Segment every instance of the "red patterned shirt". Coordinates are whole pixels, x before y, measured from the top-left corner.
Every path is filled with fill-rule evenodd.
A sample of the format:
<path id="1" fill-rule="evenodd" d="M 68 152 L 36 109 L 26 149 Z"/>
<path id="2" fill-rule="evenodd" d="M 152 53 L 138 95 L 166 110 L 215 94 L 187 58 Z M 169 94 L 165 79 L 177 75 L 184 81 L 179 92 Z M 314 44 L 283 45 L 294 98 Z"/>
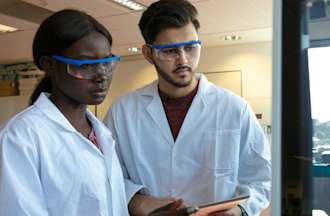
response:
<path id="1" fill-rule="evenodd" d="M 193 91 L 187 95 L 183 97 L 177 98 L 171 98 L 165 95 L 165 93 L 159 90 L 159 94 L 166 114 L 174 140 L 176 140 L 185 117 L 197 92 L 198 88 L 198 83 L 197 85 Z"/>
<path id="2" fill-rule="evenodd" d="M 88 137 L 88 138 L 101 152 L 102 153 L 103 153 L 97 140 L 96 135 L 93 129 L 92 129 Z"/>

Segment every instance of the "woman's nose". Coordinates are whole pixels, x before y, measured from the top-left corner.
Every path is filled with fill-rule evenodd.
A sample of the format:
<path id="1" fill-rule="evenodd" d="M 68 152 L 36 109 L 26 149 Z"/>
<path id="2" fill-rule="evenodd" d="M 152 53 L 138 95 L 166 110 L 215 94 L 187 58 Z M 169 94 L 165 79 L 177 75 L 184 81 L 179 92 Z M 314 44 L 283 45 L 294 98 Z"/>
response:
<path id="1" fill-rule="evenodd" d="M 111 77 L 112 73 L 106 65 L 100 63 L 100 64 L 97 65 L 96 68 L 95 80 L 98 81 L 102 81 L 106 79 L 109 79 Z"/>

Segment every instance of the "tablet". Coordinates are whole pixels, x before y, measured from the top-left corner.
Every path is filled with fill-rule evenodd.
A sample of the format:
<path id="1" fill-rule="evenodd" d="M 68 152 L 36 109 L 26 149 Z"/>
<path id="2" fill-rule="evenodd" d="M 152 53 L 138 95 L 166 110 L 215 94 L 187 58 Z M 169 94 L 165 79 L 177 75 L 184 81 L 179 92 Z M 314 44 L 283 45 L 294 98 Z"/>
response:
<path id="1" fill-rule="evenodd" d="M 218 202 L 214 202 L 205 204 L 198 206 L 198 210 L 199 209 L 196 213 L 192 214 L 192 216 L 207 216 L 208 214 L 217 212 L 232 208 L 246 201 L 251 196 L 247 195 L 240 195 L 242 196 L 238 196 L 231 199 Z"/>

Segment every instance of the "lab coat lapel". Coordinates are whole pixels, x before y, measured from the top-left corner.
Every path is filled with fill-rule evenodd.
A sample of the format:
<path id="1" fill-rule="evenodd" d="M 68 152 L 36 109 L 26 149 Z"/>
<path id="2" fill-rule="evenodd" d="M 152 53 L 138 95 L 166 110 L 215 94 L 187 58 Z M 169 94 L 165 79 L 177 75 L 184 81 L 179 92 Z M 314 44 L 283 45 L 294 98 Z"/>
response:
<path id="1" fill-rule="evenodd" d="M 186 115 L 183 123 L 180 129 L 176 142 L 177 142 L 185 135 L 193 132 L 194 127 L 198 127 L 198 123 L 202 117 L 205 110 L 205 106 L 206 102 L 204 97 L 206 93 L 207 83 L 208 82 L 205 76 L 198 74 L 199 80 L 199 84 L 198 91 L 195 97 L 194 98 L 192 103 Z"/>
<path id="2" fill-rule="evenodd" d="M 38 107 L 38 109 L 44 113 L 47 118 L 48 118 L 55 123 L 60 126 L 64 129 L 72 132 L 76 132 L 76 131 L 73 126 L 72 126 L 68 120 L 58 108 L 50 101 L 49 96 L 48 94 L 42 93 L 34 104 L 34 106 Z"/>
<path id="3" fill-rule="evenodd" d="M 115 151 L 114 146 L 114 141 L 112 138 L 111 132 L 103 126 L 103 124 L 96 119 L 93 115 L 88 112 L 89 118 L 93 124 L 93 128 L 101 148 L 104 156 L 105 164 L 107 172 L 107 176 L 109 181 L 110 190 L 113 191 L 114 184 L 113 186 L 112 184 L 117 181 L 113 179 L 116 176 L 114 166 L 114 161 L 113 163 Z M 112 196 L 113 192 L 109 192 L 111 193 L 108 193 L 110 199 L 109 200 L 112 204 L 109 206 L 113 206 L 113 203 L 117 201 L 113 200 L 115 197 Z M 115 215 L 113 211 L 110 215 Z M 109 208 L 113 210 L 114 212 L 114 208 Z M 122 194 L 118 194 L 119 197 Z"/>
<path id="4" fill-rule="evenodd" d="M 124 180 L 122 174 L 121 169 L 118 158 L 116 154 L 115 147 L 115 141 L 113 140 L 111 132 L 99 121 L 95 130 L 96 135 L 99 139 L 100 143 L 104 156 L 110 188 L 109 198 L 109 202 L 111 202 L 111 206 L 112 212 L 110 215 L 127 215 L 128 213 L 124 210 L 127 205 L 126 201 L 126 197 L 124 187 Z"/>
<path id="5" fill-rule="evenodd" d="M 169 143 L 173 145 L 174 143 L 173 135 L 172 135 L 166 115 L 160 98 L 158 92 L 157 88 L 158 84 L 159 83 L 155 82 L 150 86 L 149 91 L 149 93 L 147 97 L 152 97 L 152 99 L 150 103 L 146 105 L 146 110 L 147 112 L 153 120 L 154 122 L 158 127 L 162 135 L 168 142 Z"/>
<path id="6" fill-rule="evenodd" d="M 110 131 L 100 122 L 88 111 L 88 115 L 91 122 L 92 122 L 93 128 L 105 158 L 106 165 L 109 178 L 110 176 L 111 178 L 112 170 L 112 160 L 114 156 L 113 155 L 115 152 L 115 144 Z"/>

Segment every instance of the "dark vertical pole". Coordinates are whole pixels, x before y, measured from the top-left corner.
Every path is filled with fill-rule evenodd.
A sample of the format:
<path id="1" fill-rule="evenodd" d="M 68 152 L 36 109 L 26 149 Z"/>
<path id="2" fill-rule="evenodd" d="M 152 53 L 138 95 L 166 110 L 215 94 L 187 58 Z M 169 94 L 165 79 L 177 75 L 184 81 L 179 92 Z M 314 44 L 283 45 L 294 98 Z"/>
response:
<path id="1" fill-rule="evenodd" d="M 98 105 L 95 105 L 95 116 L 98 117 Z"/>
<path id="2" fill-rule="evenodd" d="M 303 0 L 283 0 L 283 4 L 282 59 L 283 64 L 282 73 L 282 215 L 299 216 L 312 215 L 312 134 L 312 127 L 310 101 L 308 68 L 306 39 L 307 29 L 306 6 Z"/>

